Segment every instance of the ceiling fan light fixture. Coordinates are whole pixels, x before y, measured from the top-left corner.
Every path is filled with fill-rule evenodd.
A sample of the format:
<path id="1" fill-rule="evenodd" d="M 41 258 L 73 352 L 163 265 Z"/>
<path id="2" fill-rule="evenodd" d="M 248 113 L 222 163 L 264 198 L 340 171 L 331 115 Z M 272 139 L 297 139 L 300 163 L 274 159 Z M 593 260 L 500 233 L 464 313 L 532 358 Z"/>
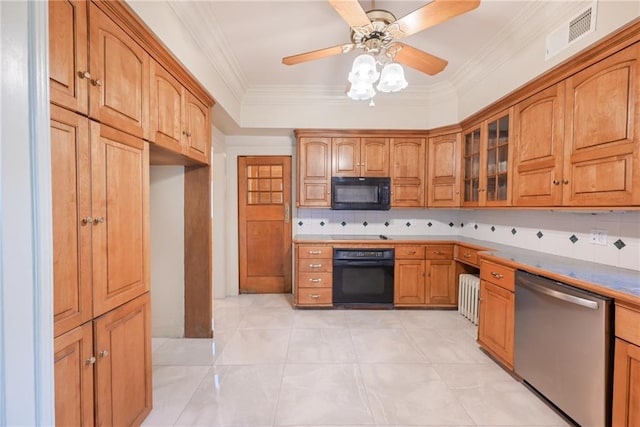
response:
<path id="1" fill-rule="evenodd" d="M 347 94 L 348 97 L 354 100 L 368 100 L 373 98 L 376 93 L 372 83 L 364 81 L 360 81 L 358 82 L 352 82 L 348 91 Z"/>
<path id="2" fill-rule="evenodd" d="M 392 92 L 397 92 L 407 87 L 408 83 L 405 78 L 403 69 L 401 65 L 394 62 L 392 62 L 385 65 L 381 72 L 380 80 L 377 86 L 377 90 L 385 93 Z"/>
<path id="3" fill-rule="evenodd" d="M 380 77 L 376 67 L 376 61 L 374 57 L 365 53 L 355 58 L 351 71 L 349 74 L 349 80 L 352 84 L 352 86 L 361 82 L 367 83 L 371 85 Z"/>

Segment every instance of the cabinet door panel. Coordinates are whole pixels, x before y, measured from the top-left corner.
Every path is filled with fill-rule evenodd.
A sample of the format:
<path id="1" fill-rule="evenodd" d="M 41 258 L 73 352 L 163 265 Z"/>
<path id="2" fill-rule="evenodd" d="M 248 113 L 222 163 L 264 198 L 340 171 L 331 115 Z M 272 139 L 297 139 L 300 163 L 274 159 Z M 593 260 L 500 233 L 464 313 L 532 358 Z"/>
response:
<path id="1" fill-rule="evenodd" d="M 88 79 L 84 78 L 84 72 L 88 72 L 87 34 L 87 2 L 83 0 L 73 0 L 65 1 L 49 1 L 49 64 L 50 94 L 51 102 L 69 109 L 85 114 L 88 110 Z"/>
<path id="2" fill-rule="evenodd" d="M 148 226 L 148 198 L 146 194 L 148 171 L 148 152 L 143 141 L 92 122 L 92 207 L 94 220 L 93 233 L 93 300 L 94 316 L 97 316 L 147 291 L 149 286 L 146 275 Z"/>
<path id="3" fill-rule="evenodd" d="M 209 111 L 207 107 L 188 91 L 185 91 L 185 103 L 184 111 L 186 115 L 184 127 L 187 133 L 185 142 L 183 145 L 186 150 L 184 154 L 195 159 L 207 164 L 209 163 L 210 132 L 209 127 Z"/>
<path id="4" fill-rule="evenodd" d="M 90 359 L 93 355 L 93 338 L 91 321 L 58 337 L 54 341 L 55 409 L 56 426 L 94 426 L 94 393 L 93 388 L 94 384 L 93 375 L 94 366 Z"/>
<path id="5" fill-rule="evenodd" d="M 150 302 L 149 293 L 145 294 L 95 320 L 95 336 L 97 360 L 96 365 L 96 419 L 98 425 L 126 426 L 139 425 L 150 411 L 152 403 L 151 374 Z"/>
<path id="6" fill-rule="evenodd" d="M 456 207 L 460 205 L 460 183 L 459 179 L 460 173 L 459 167 L 460 159 L 460 133 L 455 134 L 434 137 L 429 139 L 428 160 L 428 165 L 427 169 L 428 173 L 428 200 L 427 205 L 436 207 Z"/>
<path id="7" fill-rule="evenodd" d="M 343 177 L 350 176 L 361 176 L 360 171 L 360 138 L 332 138 L 332 176 L 339 176 Z"/>
<path id="8" fill-rule="evenodd" d="M 331 171 L 331 138 L 322 138 L 304 137 L 299 139 L 298 148 L 298 170 L 299 196 L 297 202 L 299 207 L 329 207 L 331 203 L 330 199 Z"/>
<path id="9" fill-rule="evenodd" d="M 423 207 L 425 193 L 424 189 L 426 176 L 425 171 L 426 160 L 425 145 L 425 140 L 421 138 L 394 138 L 390 140 L 391 148 L 391 152 L 390 156 L 391 162 L 392 196 L 391 207 Z"/>
<path id="10" fill-rule="evenodd" d="M 513 367 L 514 293 L 486 281 L 482 280 L 480 290 L 480 307 L 478 333 L 478 341 L 489 351 L 504 362 L 509 368 Z"/>
<path id="11" fill-rule="evenodd" d="M 168 72 L 160 65 L 152 61 L 151 66 L 150 113 L 151 141 L 157 144 L 176 152 L 181 153 L 182 149 L 181 141 L 182 139 L 182 93 L 183 89 L 179 82 Z"/>
<path id="12" fill-rule="evenodd" d="M 91 216 L 90 161 L 90 145 L 87 119 L 57 106 L 51 106 L 51 168 L 52 192 L 53 258 L 54 294 L 54 337 L 70 330 L 92 318 L 91 303 L 91 235 L 92 221 L 86 222 L 87 218 Z"/>
<path id="13" fill-rule="evenodd" d="M 614 381 L 613 392 L 612 424 L 617 427 L 619 426 L 630 427 L 640 425 L 640 347 L 631 344 L 621 339 L 615 339 Z"/>
<path id="14" fill-rule="evenodd" d="M 640 181 L 640 157 L 638 153 L 638 139 L 636 130 L 640 124 L 640 98 L 639 94 L 640 68 L 638 64 L 640 46 L 633 45 L 567 79 L 566 88 L 566 117 L 563 183 L 563 204 L 573 206 L 611 206 L 640 204 L 640 192 L 636 187 Z"/>
<path id="15" fill-rule="evenodd" d="M 457 298 L 455 278 L 455 266 L 453 260 L 431 260 L 426 262 L 426 270 L 428 274 L 426 286 L 426 303 L 436 305 L 457 305 Z"/>
<path id="16" fill-rule="evenodd" d="M 95 5 L 90 4 L 90 61 L 92 77 L 90 87 L 90 104 L 89 113 L 92 118 L 140 138 L 149 136 L 149 55 L 129 36 L 100 10 Z"/>
<path id="17" fill-rule="evenodd" d="M 564 83 L 560 83 L 529 98 L 516 106 L 517 143 L 515 144 L 514 193 L 514 205 L 519 206 L 555 206 L 561 204 L 562 194 L 562 162 L 564 127 Z"/>
<path id="18" fill-rule="evenodd" d="M 371 177 L 389 177 L 389 140 L 385 138 L 362 138 L 361 142 L 360 167 L 362 176 Z"/>
<path id="19" fill-rule="evenodd" d="M 424 304 L 425 300 L 425 261 L 419 260 L 396 260 L 394 270 L 394 303 L 398 305 L 407 304 Z"/>

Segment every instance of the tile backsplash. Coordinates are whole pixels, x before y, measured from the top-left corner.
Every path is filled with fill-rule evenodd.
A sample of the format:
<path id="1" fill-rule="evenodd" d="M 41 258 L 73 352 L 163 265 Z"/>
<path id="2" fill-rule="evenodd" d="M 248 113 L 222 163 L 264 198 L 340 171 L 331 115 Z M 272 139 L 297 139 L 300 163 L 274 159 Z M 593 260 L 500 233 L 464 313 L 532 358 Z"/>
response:
<path id="1" fill-rule="evenodd" d="M 324 209 L 298 209 L 297 216 L 294 221 L 294 234 L 312 234 L 331 235 L 335 234 L 442 235 L 458 235 L 584 260 L 640 271 L 640 211 L 590 212 L 535 210 L 472 210 L 392 209 L 388 211 L 335 211 Z M 589 242 L 591 230 L 605 231 L 607 235 L 603 245 Z"/>

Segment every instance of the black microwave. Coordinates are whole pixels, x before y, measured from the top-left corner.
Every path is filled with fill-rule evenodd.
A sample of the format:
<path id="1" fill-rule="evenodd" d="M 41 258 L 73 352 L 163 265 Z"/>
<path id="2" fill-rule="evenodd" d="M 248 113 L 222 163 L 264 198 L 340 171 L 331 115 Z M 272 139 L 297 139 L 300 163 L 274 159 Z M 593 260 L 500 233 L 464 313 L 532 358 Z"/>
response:
<path id="1" fill-rule="evenodd" d="M 389 177 L 332 177 L 331 186 L 331 209 L 338 210 L 390 210 L 391 181 Z"/>

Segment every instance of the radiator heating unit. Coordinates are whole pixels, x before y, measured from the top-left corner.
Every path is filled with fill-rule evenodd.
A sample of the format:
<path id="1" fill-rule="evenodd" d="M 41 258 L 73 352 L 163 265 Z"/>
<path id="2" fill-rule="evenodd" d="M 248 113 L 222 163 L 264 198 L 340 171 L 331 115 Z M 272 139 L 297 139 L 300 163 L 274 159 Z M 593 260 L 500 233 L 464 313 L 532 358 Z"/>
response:
<path id="1" fill-rule="evenodd" d="M 459 279 L 458 308 L 459 313 L 476 325 L 478 324 L 479 296 L 479 290 L 480 280 L 478 276 L 473 274 L 460 274 Z"/>

